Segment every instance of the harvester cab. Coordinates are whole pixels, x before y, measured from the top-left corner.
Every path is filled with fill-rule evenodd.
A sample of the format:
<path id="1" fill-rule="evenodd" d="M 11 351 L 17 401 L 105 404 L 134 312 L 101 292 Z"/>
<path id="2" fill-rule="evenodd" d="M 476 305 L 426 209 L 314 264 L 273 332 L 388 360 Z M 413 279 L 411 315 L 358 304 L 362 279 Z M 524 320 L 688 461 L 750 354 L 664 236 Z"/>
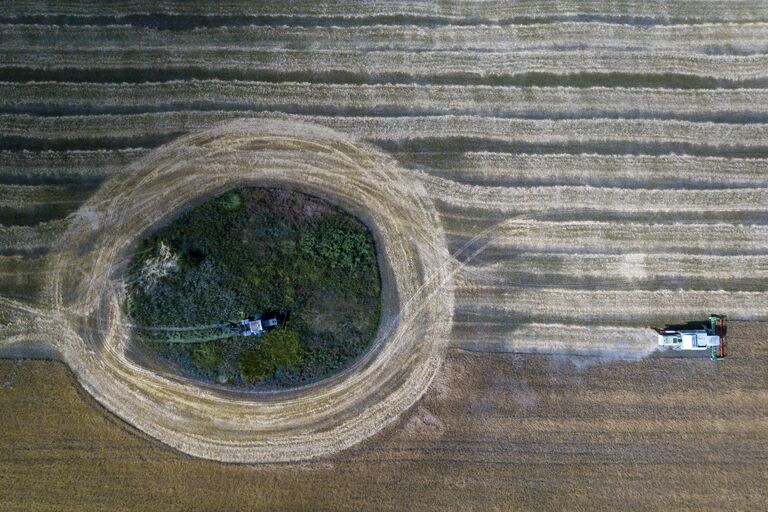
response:
<path id="1" fill-rule="evenodd" d="M 252 317 L 241 320 L 240 324 L 242 327 L 242 336 L 259 336 L 277 327 L 278 325 L 278 317 L 264 318 L 257 315 Z"/>
<path id="2" fill-rule="evenodd" d="M 653 328 L 658 334 L 658 346 L 680 351 L 702 351 L 709 350 L 711 358 L 715 360 L 722 359 L 726 354 L 726 315 L 709 315 L 708 320 L 703 322 L 691 322 L 680 325 L 667 325 L 662 328 Z"/>

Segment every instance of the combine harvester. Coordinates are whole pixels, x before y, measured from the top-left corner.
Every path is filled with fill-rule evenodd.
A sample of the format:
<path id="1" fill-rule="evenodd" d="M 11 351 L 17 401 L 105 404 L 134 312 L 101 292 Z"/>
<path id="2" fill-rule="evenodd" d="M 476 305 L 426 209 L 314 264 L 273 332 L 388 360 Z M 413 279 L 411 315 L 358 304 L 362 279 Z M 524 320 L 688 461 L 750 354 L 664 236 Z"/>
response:
<path id="1" fill-rule="evenodd" d="M 691 322 L 681 325 L 667 325 L 662 328 L 653 328 L 658 334 L 658 346 L 677 351 L 702 351 L 709 350 L 712 361 L 724 358 L 726 354 L 726 338 L 727 328 L 726 323 L 727 317 L 723 315 L 716 315 L 712 314 L 707 321 L 699 322 Z"/>

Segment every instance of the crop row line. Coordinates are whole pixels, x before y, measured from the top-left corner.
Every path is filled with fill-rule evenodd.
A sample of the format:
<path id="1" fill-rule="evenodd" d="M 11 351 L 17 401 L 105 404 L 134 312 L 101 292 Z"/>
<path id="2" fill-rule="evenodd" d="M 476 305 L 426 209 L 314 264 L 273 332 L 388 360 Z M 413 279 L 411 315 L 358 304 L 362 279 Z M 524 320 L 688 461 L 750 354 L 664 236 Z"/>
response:
<path id="1" fill-rule="evenodd" d="M 280 49 L 327 49 L 364 51 L 381 50 L 414 51 L 436 50 L 509 51 L 595 47 L 608 49 L 659 50 L 700 53 L 720 52 L 759 53 L 768 45 L 768 23 L 710 23 L 691 25 L 644 26 L 586 21 L 567 21 L 558 23 L 544 23 L 521 25 L 483 25 L 475 26 L 453 25 L 430 27 L 401 25 L 333 26 L 298 27 L 294 26 L 231 26 L 168 31 L 150 27 L 124 25 L 78 26 L 39 24 L 0 24 L 3 37 L 1 44 L 3 48 L 125 48 L 189 48 L 224 47 Z"/>
<path id="2" fill-rule="evenodd" d="M 679 252 L 687 254 L 695 251 L 713 254 L 727 251 L 743 255 L 759 253 L 768 254 L 768 225 L 759 224 L 705 223 L 651 223 L 594 221 L 543 221 L 522 217 L 499 221 L 490 232 L 487 250 L 503 250 L 507 255 L 523 251 L 579 253 L 584 252 L 627 254 L 625 253 L 658 253 Z M 469 240 L 476 235 L 477 228 L 471 223 L 460 223 L 450 219 L 444 219 L 447 235 L 456 239 Z"/>
<path id="3" fill-rule="evenodd" d="M 768 76 L 768 55 L 726 56 L 661 52 L 622 52 L 591 50 L 538 51 L 503 53 L 456 51 L 422 52 L 375 51 L 365 52 L 344 51 L 258 50 L 231 48 L 191 48 L 187 51 L 171 49 L 53 49 L 47 50 L 2 48 L 0 52 L 0 60 L 5 66 L 52 69 L 62 68 L 105 69 L 125 68 L 158 70 L 179 67 L 199 67 L 211 70 L 260 70 L 284 73 L 297 72 L 323 73 L 344 71 L 348 73 L 369 75 L 398 74 L 423 80 L 448 75 L 464 74 L 472 76 L 511 76 L 535 73 L 610 73 L 677 74 L 731 80 L 749 80 Z"/>
<path id="4" fill-rule="evenodd" d="M 568 185 L 508 187 L 469 185 L 435 177 L 424 177 L 423 181 L 433 197 L 451 208 L 485 210 L 506 214 L 517 214 L 532 213 L 557 209 L 587 209 L 605 211 L 648 212 L 677 212 L 700 211 L 719 212 L 742 211 L 768 211 L 768 188 L 752 188 L 692 190 L 688 189 L 652 189 L 597 187 L 586 185 Z"/>
<path id="5" fill-rule="evenodd" d="M 316 110 L 376 112 L 387 111 L 400 115 L 422 111 L 440 114 L 466 114 L 502 116 L 520 116 L 535 115 L 539 117 L 568 116 L 636 116 L 657 117 L 682 116 L 715 117 L 732 114 L 755 118 L 768 114 L 768 89 L 702 89 L 685 90 L 648 88 L 472 86 L 397 84 L 365 85 L 204 80 L 185 80 L 155 83 L 151 82 L 134 84 L 49 82 L 0 82 L 0 107 L 21 109 L 41 105 L 57 109 L 88 108 L 95 104 L 100 109 L 138 107 L 156 108 L 160 105 L 204 105 L 265 108 L 290 106 Z M 14 123 L 14 118 L 6 118 L 3 124 Z"/>
<path id="6" fill-rule="evenodd" d="M 395 152 L 393 155 L 401 165 L 460 183 L 488 186 L 583 185 L 632 188 L 717 188 L 762 187 L 768 184 L 768 160 L 694 156 L 688 155 L 663 155 L 655 156 L 643 155 L 545 154 L 525 154 L 488 151 L 470 151 L 461 153 L 449 152 L 445 153 Z"/>
<path id="7" fill-rule="evenodd" d="M 254 112 L 244 116 L 244 112 L 199 111 L 124 115 L 64 116 L 47 119 L 34 116 L 2 116 L 6 136 L 24 136 L 34 138 L 81 139 L 109 134 L 113 137 L 147 137 L 207 128 L 221 122 L 242 117 L 263 118 L 281 118 L 321 125 L 365 139 L 380 141 L 416 141 L 438 137 L 444 141 L 447 151 L 450 138 L 485 139 L 500 142 L 517 142 L 531 144 L 594 143 L 628 142 L 654 144 L 687 144 L 720 147 L 761 148 L 767 144 L 765 136 L 768 124 L 741 124 L 680 121 L 676 120 L 614 119 L 542 120 L 472 116 L 408 116 L 389 118 L 366 116 L 343 117 L 283 114 L 272 112 Z"/>
<path id="8" fill-rule="evenodd" d="M 367 1 L 355 6 L 352 14 L 348 0 L 300 0 L 289 2 L 226 0 L 213 3 L 201 0 L 184 1 L 176 0 L 132 0 L 114 4 L 95 1 L 61 0 L 54 3 L 43 3 L 33 0 L 16 0 L 3 5 L 5 16 L 39 15 L 96 16 L 150 14 L 171 14 L 221 16 L 245 15 L 260 16 L 326 16 L 354 18 L 376 16 L 441 16 L 449 18 L 466 18 L 486 20 L 500 20 L 519 17 L 529 18 L 575 16 L 600 16 L 608 12 L 634 17 L 740 20 L 763 19 L 768 18 L 768 8 L 761 0 L 731 0 L 725 4 L 717 0 L 683 0 L 672 3 L 662 0 L 623 0 L 619 6 L 608 0 L 537 0 L 533 2 L 519 3 L 502 0 L 414 0 L 394 4 L 383 0 Z"/>
<path id="9" fill-rule="evenodd" d="M 632 188 L 756 188 L 768 185 L 768 160 L 676 155 L 649 156 L 645 155 L 545 154 L 526 154 L 470 151 L 462 153 L 428 153 L 396 152 L 392 155 L 405 167 L 423 171 L 461 183 L 490 186 L 585 185 Z M 16 181 L 28 178 L 34 180 L 98 177 L 108 176 L 119 172 L 131 163 L 148 154 L 149 150 L 129 148 L 116 150 L 31 151 L 27 150 L 0 151 L 0 179 Z M 15 126 L 9 116 L 1 119 L 8 122 L 3 126 Z"/>
<path id="10" fill-rule="evenodd" d="M 687 318 L 705 317 L 714 310 L 741 320 L 763 321 L 768 320 L 768 294 L 762 291 L 756 292 L 710 290 L 705 291 L 697 290 L 581 290 L 517 287 L 510 287 L 504 290 L 492 290 L 486 295 L 479 289 L 473 296 L 456 296 L 456 309 L 460 316 L 480 318 L 487 316 L 514 318 L 536 318 L 566 322 L 570 320 L 590 321 L 594 322 L 615 320 L 643 322 L 649 322 L 658 318 L 660 311 L 669 317 Z"/>
<path id="11" fill-rule="evenodd" d="M 508 258 L 492 263 L 466 266 L 457 278 L 457 290 L 473 289 L 479 286 L 503 286 L 515 281 L 518 276 L 559 276 L 576 280 L 587 279 L 597 279 L 614 280 L 636 284 L 649 281 L 660 281 L 679 280 L 678 286 L 685 289 L 693 281 L 709 282 L 709 288 L 721 287 L 723 282 L 750 279 L 760 283 L 768 289 L 768 255 L 742 255 L 726 256 L 671 253 L 581 254 L 536 252 L 512 253 Z"/>

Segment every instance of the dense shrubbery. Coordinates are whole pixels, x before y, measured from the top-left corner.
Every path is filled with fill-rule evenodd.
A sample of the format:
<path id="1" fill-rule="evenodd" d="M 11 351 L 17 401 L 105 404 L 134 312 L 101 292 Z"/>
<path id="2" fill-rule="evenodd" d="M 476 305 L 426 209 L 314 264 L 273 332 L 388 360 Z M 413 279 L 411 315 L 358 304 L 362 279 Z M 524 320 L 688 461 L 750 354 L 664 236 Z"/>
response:
<path id="1" fill-rule="evenodd" d="M 301 252 L 315 263 L 344 272 L 354 272 L 360 269 L 370 268 L 375 262 L 366 233 L 350 230 L 348 225 L 342 217 L 329 216 L 308 227 L 301 239 Z"/>
<path id="2" fill-rule="evenodd" d="M 363 224 L 322 202 L 304 195 L 269 189 L 245 189 L 222 195 L 186 213 L 144 241 L 129 269 L 127 310 L 136 326 L 136 335 L 186 373 L 213 381 L 243 384 L 264 381 L 263 385 L 291 386 L 320 379 L 343 367 L 367 348 L 377 329 L 380 304 L 380 283 L 372 237 Z M 260 338 L 228 337 L 216 324 L 225 321 L 236 321 L 254 313 L 288 312 L 287 326 Z M 178 343 L 207 337 L 223 338 L 202 343 Z M 167 331 L 158 329 L 193 327 L 194 331 Z"/>
<path id="3" fill-rule="evenodd" d="M 259 382 L 271 376 L 279 369 L 285 371 L 293 370 L 300 368 L 306 357 L 307 349 L 301 344 L 298 332 L 285 328 L 281 328 L 268 333 L 263 336 L 258 345 L 242 351 L 238 360 L 241 373 L 245 380 L 251 383 Z"/>

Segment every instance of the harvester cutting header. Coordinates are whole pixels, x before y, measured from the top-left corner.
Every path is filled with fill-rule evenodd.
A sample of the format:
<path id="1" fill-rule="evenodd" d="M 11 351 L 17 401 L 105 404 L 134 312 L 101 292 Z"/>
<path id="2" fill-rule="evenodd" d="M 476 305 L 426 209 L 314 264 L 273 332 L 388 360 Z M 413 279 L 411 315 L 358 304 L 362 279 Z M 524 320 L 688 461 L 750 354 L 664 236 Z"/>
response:
<path id="1" fill-rule="evenodd" d="M 712 360 L 721 359 L 726 355 L 727 316 L 712 314 L 707 321 L 695 322 L 679 325 L 667 325 L 662 328 L 653 328 L 658 334 L 658 346 L 680 351 L 700 351 L 709 350 Z"/>

